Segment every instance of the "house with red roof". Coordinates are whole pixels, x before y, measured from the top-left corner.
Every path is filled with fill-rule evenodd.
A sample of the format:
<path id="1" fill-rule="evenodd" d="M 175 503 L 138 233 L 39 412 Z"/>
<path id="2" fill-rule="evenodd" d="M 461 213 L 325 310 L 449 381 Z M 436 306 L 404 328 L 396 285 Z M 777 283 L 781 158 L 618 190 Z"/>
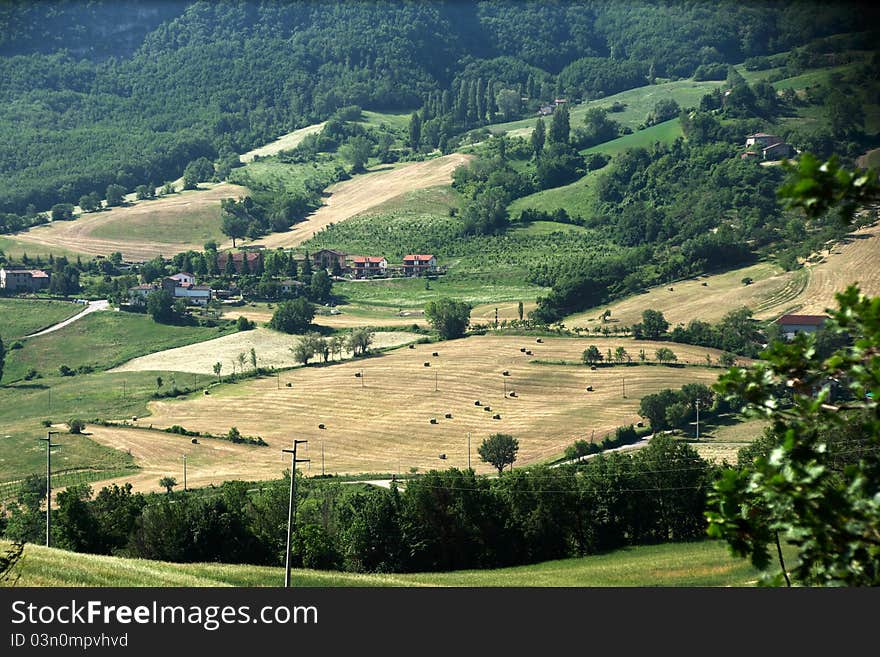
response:
<path id="1" fill-rule="evenodd" d="M 0 288 L 9 292 L 18 292 L 22 291 L 31 292 L 35 292 L 49 287 L 50 279 L 50 274 L 42 270 L 14 269 L 0 268 Z"/>
<path id="2" fill-rule="evenodd" d="M 413 254 L 404 256 L 403 263 L 403 273 L 407 276 L 418 276 L 427 273 L 435 272 L 437 268 L 437 262 L 435 257 L 430 254 Z"/>
<path id="3" fill-rule="evenodd" d="M 383 257 L 363 256 L 355 256 L 351 261 L 351 273 L 353 278 L 362 279 L 378 276 L 386 276 L 388 265 L 387 259 Z"/>

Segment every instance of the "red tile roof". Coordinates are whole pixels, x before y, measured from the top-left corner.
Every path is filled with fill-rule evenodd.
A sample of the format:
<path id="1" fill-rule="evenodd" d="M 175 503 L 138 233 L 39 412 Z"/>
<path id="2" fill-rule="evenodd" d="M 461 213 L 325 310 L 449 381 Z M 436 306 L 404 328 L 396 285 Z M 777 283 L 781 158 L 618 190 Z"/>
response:
<path id="1" fill-rule="evenodd" d="M 426 254 L 417 254 L 413 255 L 405 255 L 404 260 L 430 261 L 434 256 L 430 254 L 424 255 Z"/>
<path id="2" fill-rule="evenodd" d="M 824 323 L 828 318 L 822 315 L 784 315 L 774 322 L 781 325 L 803 325 L 818 326 Z"/>
<path id="3" fill-rule="evenodd" d="M 358 263 L 369 263 L 378 264 L 386 260 L 384 257 L 376 257 L 358 256 L 353 258 L 353 262 Z"/>

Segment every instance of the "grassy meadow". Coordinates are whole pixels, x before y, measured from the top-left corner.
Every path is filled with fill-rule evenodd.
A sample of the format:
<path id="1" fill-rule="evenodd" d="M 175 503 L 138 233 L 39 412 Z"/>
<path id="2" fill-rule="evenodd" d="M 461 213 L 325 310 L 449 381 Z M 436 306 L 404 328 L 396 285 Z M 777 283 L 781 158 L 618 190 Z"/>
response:
<path id="1" fill-rule="evenodd" d="M 292 572 L 293 584 L 298 587 L 635 587 L 748 587 L 756 585 L 760 575 L 747 561 L 731 557 L 725 544 L 713 541 L 635 547 L 604 554 L 508 568 L 439 573 L 383 574 L 363 574 L 297 569 Z M 284 568 L 206 563 L 183 564 L 75 553 L 29 544 L 13 573 L 17 586 L 147 587 L 282 586 L 284 578 Z"/>
<path id="2" fill-rule="evenodd" d="M 85 306 L 68 301 L 18 298 L 0 298 L 0 335 L 9 349 L 9 340 L 22 337 L 39 331 L 62 321 L 82 311 Z"/>

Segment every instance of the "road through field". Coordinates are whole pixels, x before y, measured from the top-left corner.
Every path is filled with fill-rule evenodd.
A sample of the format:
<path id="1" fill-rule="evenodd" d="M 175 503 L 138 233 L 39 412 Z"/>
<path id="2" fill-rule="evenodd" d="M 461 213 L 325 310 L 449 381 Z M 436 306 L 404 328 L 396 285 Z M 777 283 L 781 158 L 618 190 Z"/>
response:
<path id="1" fill-rule="evenodd" d="M 108 309 L 110 305 L 108 300 L 97 300 L 95 301 L 89 301 L 84 307 L 81 312 L 63 321 L 53 325 L 38 332 L 25 336 L 25 338 L 38 337 L 58 330 L 94 312 Z"/>

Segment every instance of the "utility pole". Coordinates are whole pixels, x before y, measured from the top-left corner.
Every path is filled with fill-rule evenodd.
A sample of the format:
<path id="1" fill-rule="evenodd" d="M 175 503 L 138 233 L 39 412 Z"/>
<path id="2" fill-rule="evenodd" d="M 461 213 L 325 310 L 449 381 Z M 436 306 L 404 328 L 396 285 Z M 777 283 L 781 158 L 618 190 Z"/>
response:
<path id="1" fill-rule="evenodd" d="M 187 475 L 186 458 L 186 454 L 183 454 L 182 458 L 183 460 L 183 477 L 184 491 L 187 491 Z"/>
<path id="2" fill-rule="evenodd" d="M 309 459 L 297 459 L 296 453 L 299 444 L 303 444 L 309 442 L 306 440 L 295 440 L 293 442 L 293 449 L 283 449 L 282 452 L 291 454 L 291 465 L 290 478 L 291 476 L 289 503 L 286 547 L 285 564 L 285 588 L 290 587 L 291 575 L 291 541 L 292 531 L 295 519 L 295 511 L 296 497 L 295 499 L 296 463 L 309 462 Z"/>
<path id="3" fill-rule="evenodd" d="M 46 466 L 47 488 L 46 534 L 46 547 L 51 547 L 51 487 L 51 448 L 60 446 L 52 443 L 52 435 L 58 433 L 58 431 L 48 431 L 46 438 L 39 439 L 46 441 Z"/>

